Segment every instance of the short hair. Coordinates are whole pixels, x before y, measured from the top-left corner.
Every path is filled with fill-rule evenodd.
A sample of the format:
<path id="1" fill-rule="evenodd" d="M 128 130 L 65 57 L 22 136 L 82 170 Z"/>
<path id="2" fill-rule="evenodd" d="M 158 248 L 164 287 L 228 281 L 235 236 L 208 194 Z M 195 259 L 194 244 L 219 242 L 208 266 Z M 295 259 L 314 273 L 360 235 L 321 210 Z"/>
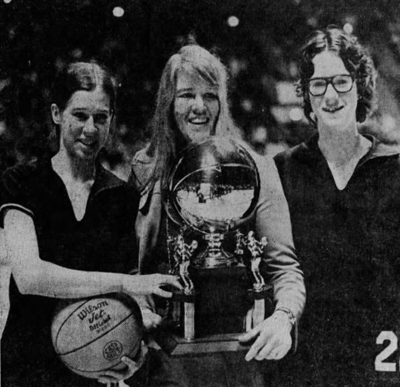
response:
<path id="1" fill-rule="evenodd" d="M 110 109 L 112 113 L 114 110 L 116 98 L 116 92 L 111 74 L 106 67 L 93 60 L 86 62 L 79 61 L 70 63 L 56 76 L 51 93 L 51 103 L 55 103 L 59 109 L 64 110 L 66 107 L 72 95 L 76 92 L 81 90 L 92 91 L 99 87 L 108 95 L 110 102 Z"/>
<path id="2" fill-rule="evenodd" d="M 299 79 L 296 85 L 296 92 L 299 97 L 303 97 L 304 103 L 304 113 L 307 118 L 314 127 L 317 123 L 310 117 L 312 111 L 308 91 L 308 82 L 314 72 L 313 58 L 318 54 L 325 51 L 334 52 L 343 62 L 345 67 L 355 79 L 357 85 L 358 97 L 358 102 L 356 110 L 356 119 L 359 123 L 364 122 L 367 117 L 375 108 L 375 98 L 376 70 L 372 60 L 366 49 L 362 47 L 354 35 L 348 34 L 341 29 L 334 25 L 330 25 L 324 30 L 316 30 L 310 34 L 304 46 L 302 47 L 298 63 Z"/>
<path id="3" fill-rule="evenodd" d="M 185 141 L 177 126 L 173 112 L 174 103 L 178 73 L 183 70 L 189 73 L 198 75 L 212 85 L 218 86 L 219 114 L 216 124 L 215 131 L 219 136 L 228 136 L 239 137 L 240 131 L 234 124 L 229 111 L 227 86 L 228 76 L 226 68 L 217 57 L 197 44 L 190 44 L 182 47 L 179 52 L 171 56 L 163 70 L 157 95 L 155 111 L 150 123 L 149 128 L 150 144 L 147 152 L 154 158 L 154 171 L 149 181 L 157 179 L 163 176 L 166 168 L 169 168 L 171 163 L 175 158 L 180 148 L 186 145 Z"/>

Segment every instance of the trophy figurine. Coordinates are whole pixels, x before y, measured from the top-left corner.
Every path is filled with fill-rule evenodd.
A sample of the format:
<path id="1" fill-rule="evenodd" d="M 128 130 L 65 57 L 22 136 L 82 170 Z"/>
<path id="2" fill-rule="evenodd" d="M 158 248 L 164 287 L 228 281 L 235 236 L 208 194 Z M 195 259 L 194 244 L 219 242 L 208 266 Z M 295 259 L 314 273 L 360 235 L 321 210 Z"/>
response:
<path id="1" fill-rule="evenodd" d="M 210 327 L 208 320 L 202 320 L 197 324 L 196 315 L 200 319 L 205 304 L 212 303 L 220 291 L 233 292 L 237 282 L 247 281 L 250 285 L 245 290 L 246 297 L 251 293 L 253 324 L 263 320 L 265 316 L 265 300 L 268 289 L 259 268 L 264 248 L 268 244 L 265 237 L 257 238 L 253 230 L 244 235 L 239 228 L 248 221 L 254 212 L 259 199 L 260 183 L 258 171 L 254 161 L 244 147 L 234 140 L 224 138 L 212 137 L 199 144 L 191 145 L 183 151 L 169 178 L 166 207 L 169 218 L 179 227 L 178 235 L 168 235 L 168 244 L 171 268 L 169 272 L 179 276 L 184 290 L 173 295 L 173 315 L 175 320 L 183 320 L 183 337 L 177 337 L 178 347 L 177 354 L 225 351 L 245 349 L 237 342 L 237 332 L 211 335 L 207 334 Z M 223 246 L 225 239 L 233 237 L 236 249 L 232 252 L 226 251 Z M 246 329 L 250 328 L 252 324 L 246 323 Z M 202 327 L 204 332 L 197 333 Z M 243 315 L 243 321 L 248 321 Z"/>

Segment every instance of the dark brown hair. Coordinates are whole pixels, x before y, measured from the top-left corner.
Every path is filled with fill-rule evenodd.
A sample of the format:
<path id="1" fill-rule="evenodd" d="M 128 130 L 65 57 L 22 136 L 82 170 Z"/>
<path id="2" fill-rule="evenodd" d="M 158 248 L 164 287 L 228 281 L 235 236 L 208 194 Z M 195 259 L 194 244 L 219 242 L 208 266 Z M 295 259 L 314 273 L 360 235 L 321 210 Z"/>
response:
<path id="1" fill-rule="evenodd" d="M 88 62 L 73 62 L 67 65 L 57 76 L 54 82 L 51 94 L 51 103 L 55 103 L 60 110 L 64 110 L 66 107 L 72 95 L 77 91 L 81 90 L 92 91 L 99 87 L 108 95 L 110 102 L 110 109 L 112 113 L 115 107 L 116 93 L 112 77 L 108 69 L 95 61 L 90 61 Z"/>
<path id="2" fill-rule="evenodd" d="M 375 95 L 376 71 L 372 60 L 368 53 L 359 43 L 356 37 L 345 32 L 334 25 L 330 25 L 324 30 L 317 30 L 311 33 L 301 51 L 298 63 L 299 75 L 299 79 L 296 85 L 297 96 L 303 97 L 304 103 L 304 111 L 305 115 L 314 127 L 318 124 L 310 117 L 312 110 L 309 98 L 308 89 L 308 82 L 314 72 L 313 58 L 318 54 L 325 51 L 334 52 L 343 62 L 345 67 L 354 78 L 357 84 L 358 98 L 358 102 L 356 112 L 356 120 L 360 123 L 364 121 L 369 113 L 375 108 Z"/>

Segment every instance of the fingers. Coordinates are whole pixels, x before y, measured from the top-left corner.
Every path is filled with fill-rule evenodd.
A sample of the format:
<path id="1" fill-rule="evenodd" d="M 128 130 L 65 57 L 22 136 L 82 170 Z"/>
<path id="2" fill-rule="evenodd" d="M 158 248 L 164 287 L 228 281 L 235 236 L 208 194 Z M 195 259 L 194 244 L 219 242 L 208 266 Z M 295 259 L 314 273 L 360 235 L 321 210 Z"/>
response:
<path id="1" fill-rule="evenodd" d="M 133 360 L 130 359 L 125 356 L 121 357 L 121 361 L 127 365 L 127 367 L 125 367 L 121 370 L 115 370 L 111 369 L 104 371 L 98 380 L 101 383 L 107 384 L 108 383 L 117 383 L 121 380 L 126 379 L 132 376 L 137 369 L 136 364 Z"/>
<path id="2" fill-rule="evenodd" d="M 245 343 L 252 340 L 253 339 L 259 334 L 259 330 L 258 326 L 248 332 L 238 337 L 238 340 L 243 343 Z"/>
<path id="3" fill-rule="evenodd" d="M 139 357 L 137 361 L 135 363 L 136 368 L 139 369 L 144 363 L 146 359 L 148 351 L 148 348 L 146 344 L 142 341 L 141 346 Z M 134 361 L 130 359 L 128 359 L 131 361 Z"/>
<path id="4" fill-rule="evenodd" d="M 112 377 L 104 375 L 101 375 L 97 380 L 99 383 L 107 385 L 107 387 L 109 387 L 114 383 L 118 383 L 118 380 Z"/>
<path id="5" fill-rule="evenodd" d="M 244 360 L 249 361 L 253 359 L 260 360 L 279 360 L 284 357 L 291 348 L 292 340 L 289 332 L 283 332 L 278 329 L 267 329 L 271 327 L 266 324 L 263 330 L 262 328 L 259 335 L 254 343 L 246 355 Z M 252 331 L 248 332 L 251 333 Z"/>
<path id="6" fill-rule="evenodd" d="M 161 285 L 170 285 L 177 288 L 177 289 L 182 290 L 183 288 L 179 280 L 179 277 L 171 275 L 161 275 L 160 273 L 160 280 L 159 278 L 160 284 Z"/>
<path id="7" fill-rule="evenodd" d="M 274 341 L 270 340 L 265 343 L 261 336 L 259 342 L 256 341 L 254 344 L 256 345 L 255 348 L 255 354 L 254 358 L 257 360 L 269 359 L 270 360 L 276 360 L 275 358 L 278 354 L 276 346 L 278 344 Z"/>
<path id="8" fill-rule="evenodd" d="M 263 359 L 272 360 L 279 360 L 283 358 L 288 352 L 289 351 L 291 346 L 286 345 L 288 344 L 284 344 L 277 347 L 274 346 L 271 348 L 264 347 L 258 354 L 255 358 L 257 360 L 265 360 Z"/>
<path id="9" fill-rule="evenodd" d="M 153 312 L 148 309 L 141 309 L 142 313 L 143 323 L 144 326 L 147 331 L 155 328 L 159 326 L 162 320 L 161 316 Z"/>
<path id="10" fill-rule="evenodd" d="M 265 344 L 263 339 L 259 336 L 252 346 L 250 348 L 245 357 L 245 361 L 249 361 L 255 358 L 256 357 L 263 346 L 263 344 Z"/>
<path id="11" fill-rule="evenodd" d="M 99 382 L 105 384 L 113 383 L 117 383 L 121 380 L 126 378 L 125 376 L 129 371 L 128 367 L 122 371 L 108 370 L 104 371 L 100 377 L 98 379 Z"/>
<path id="12" fill-rule="evenodd" d="M 157 295 L 164 298 L 171 298 L 173 294 L 171 293 L 173 292 L 170 292 L 163 290 L 159 288 L 158 289 L 156 288 L 153 292 L 153 294 Z"/>
<path id="13" fill-rule="evenodd" d="M 154 288 L 152 293 L 165 298 L 171 298 L 173 294 L 172 293 L 172 292 L 161 289 L 161 286 L 169 285 L 181 290 L 183 289 L 182 285 L 180 284 L 178 276 L 159 274 L 155 274 L 154 277 Z"/>
<path id="14" fill-rule="evenodd" d="M 269 328 L 269 324 L 268 320 L 265 320 L 259 324 L 249 332 L 243 336 L 242 340 L 244 339 L 248 341 L 257 337 L 257 338 L 246 355 L 245 358 L 246 362 L 256 358 L 256 357 L 262 349 L 266 347 L 269 353 L 272 347 L 273 343 L 271 339 L 271 333 Z"/>
<path id="15" fill-rule="evenodd" d="M 98 382 L 109 385 L 112 383 L 117 383 L 122 380 L 128 379 L 134 375 L 144 363 L 148 350 L 146 345 L 142 341 L 142 344 L 138 360 L 139 361 L 135 361 L 126 356 L 122 356 L 121 360 L 127 367 L 120 371 L 114 370 L 110 370 L 104 371 L 104 373 L 98 378 Z"/>
<path id="16" fill-rule="evenodd" d="M 137 363 L 131 359 L 125 356 L 120 359 L 127 365 L 128 368 L 128 372 L 124 375 L 123 379 L 128 379 L 132 376 L 133 376 L 135 372 L 139 369 L 142 364 Z"/>

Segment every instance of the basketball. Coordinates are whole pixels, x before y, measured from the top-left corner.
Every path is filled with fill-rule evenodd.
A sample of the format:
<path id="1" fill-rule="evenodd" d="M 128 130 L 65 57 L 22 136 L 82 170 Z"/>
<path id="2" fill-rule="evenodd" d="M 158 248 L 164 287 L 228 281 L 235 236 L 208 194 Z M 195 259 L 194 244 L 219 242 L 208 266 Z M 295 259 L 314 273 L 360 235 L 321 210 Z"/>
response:
<path id="1" fill-rule="evenodd" d="M 141 312 L 137 304 L 130 297 L 120 294 L 111 294 L 109 295 L 60 304 L 52 322 L 51 333 L 53 345 L 57 355 L 70 370 L 84 377 L 97 379 L 105 370 L 121 370 L 127 366 L 120 360 L 124 356 L 134 359 L 140 350 L 143 331 Z"/>

